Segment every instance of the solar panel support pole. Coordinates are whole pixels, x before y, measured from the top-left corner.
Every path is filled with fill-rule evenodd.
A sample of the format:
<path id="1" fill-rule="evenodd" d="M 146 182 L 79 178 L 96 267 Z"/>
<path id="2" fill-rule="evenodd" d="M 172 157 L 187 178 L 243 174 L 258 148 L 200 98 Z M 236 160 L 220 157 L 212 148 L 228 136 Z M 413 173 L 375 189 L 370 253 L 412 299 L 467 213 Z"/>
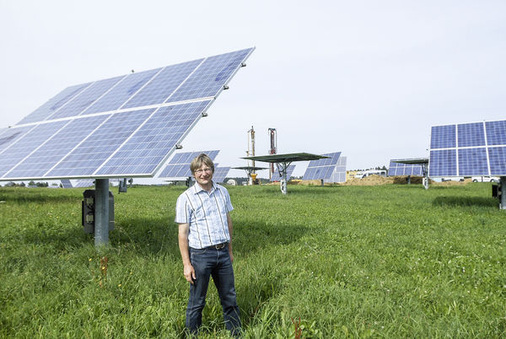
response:
<path id="1" fill-rule="evenodd" d="M 280 187 L 281 191 L 283 194 L 287 194 L 287 170 L 291 162 L 279 162 L 281 163 L 277 163 L 277 165 L 281 180 L 280 181 Z"/>
<path id="2" fill-rule="evenodd" d="M 428 164 L 422 164 L 422 176 L 423 174 L 422 182 L 423 186 L 425 189 L 429 189 L 429 179 Z"/>
<path id="3" fill-rule="evenodd" d="M 95 196 L 95 228 L 94 232 L 95 238 L 95 247 L 107 246 L 109 242 L 109 179 L 96 179 L 95 183 L 96 187 Z"/>

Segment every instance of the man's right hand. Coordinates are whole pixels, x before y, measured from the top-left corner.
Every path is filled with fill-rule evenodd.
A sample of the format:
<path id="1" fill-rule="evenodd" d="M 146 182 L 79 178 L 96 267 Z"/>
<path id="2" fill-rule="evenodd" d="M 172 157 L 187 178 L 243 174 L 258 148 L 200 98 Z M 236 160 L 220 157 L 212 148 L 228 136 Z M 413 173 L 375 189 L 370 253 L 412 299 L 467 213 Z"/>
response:
<path id="1" fill-rule="evenodd" d="M 194 284 L 196 277 L 195 271 L 192 265 L 190 264 L 184 266 L 184 275 L 186 280 L 192 284 Z"/>

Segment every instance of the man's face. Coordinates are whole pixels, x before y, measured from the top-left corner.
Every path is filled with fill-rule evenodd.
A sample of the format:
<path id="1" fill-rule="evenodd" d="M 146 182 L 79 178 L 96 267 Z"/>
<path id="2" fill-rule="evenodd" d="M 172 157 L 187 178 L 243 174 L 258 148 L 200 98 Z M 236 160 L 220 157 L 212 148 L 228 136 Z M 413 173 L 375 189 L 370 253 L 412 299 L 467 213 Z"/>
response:
<path id="1" fill-rule="evenodd" d="M 213 175 L 212 168 L 210 167 L 205 164 L 204 163 L 201 167 L 194 172 L 194 176 L 197 182 L 201 187 L 206 188 L 210 188 L 212 185 L 212 179 Z"/>

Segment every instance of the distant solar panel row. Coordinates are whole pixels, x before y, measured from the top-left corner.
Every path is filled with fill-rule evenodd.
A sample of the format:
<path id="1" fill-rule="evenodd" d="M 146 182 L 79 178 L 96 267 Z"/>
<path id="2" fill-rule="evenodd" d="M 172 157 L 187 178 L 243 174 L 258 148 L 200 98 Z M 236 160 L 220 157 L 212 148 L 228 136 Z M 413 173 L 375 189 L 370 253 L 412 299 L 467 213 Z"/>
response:
<path id="1" fill-rule="evenodd" d="M 433 177 L 444 176 L 506 176 L 506 120 L 492 121 L 440 126 L 433 126 L 431 132 L 431 139 L 429 175 Z"/>
<path id="2" fill-rule="evenodd" d="M 243 50 L 156 69 L 69 87 L 57 95 L 11 128 L 0 130 L 0 180 L 83 178 L 153 176 L 212 103 L 254 49 Z"/>
<path id="3" fill-rule="evenodd" d="M 404 175 L 419 176 L 423 176 L 423 169 L 422 165 L 416 164 L 410 164 L 398 163 L 394 161 L 396 160 L 391 160 L 388 172 L 388 176 L 400 176 Z"/>

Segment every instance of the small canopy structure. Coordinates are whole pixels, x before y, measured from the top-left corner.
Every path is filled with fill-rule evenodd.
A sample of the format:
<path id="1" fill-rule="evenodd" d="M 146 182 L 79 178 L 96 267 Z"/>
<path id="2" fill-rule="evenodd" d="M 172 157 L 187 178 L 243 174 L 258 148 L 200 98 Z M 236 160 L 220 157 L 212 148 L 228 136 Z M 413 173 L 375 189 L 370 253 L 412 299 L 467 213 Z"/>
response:
<path id="1" fill-rule="evenodd" d="M 422 169 L 423 177 L 423 186 L 427 189 L 429 188 L 429 184 L 428 169 L 429 159 L 427 158 L 410 158 L 408 159 L 398 159 L 392 160 L 392 162 L 411 165 L 421 165 Z"/>
<path id="2" fill-rule="evenodd" d="M 278 170 L 281 178 L 280 185 L 281 192 L 284 194 L 287 194 L 287 170 L 291 163 L 297 161 L 307 161 L 320 159 L 327 158 L 326 156 L 302 152 L 302 153 L 276 154 L 260 156 L 251 156 L 241 158 L 245 159 L 276 164 Z"/>
<path id="3" fill-rule="evenodd" d="M 240 166 L 238 167 L 232 167 L 232 169 L 245 170 L 247 174 L 248 180 L 250 180 L 250 183 L 251 185 L 254 179 L 252 175 L 254 173 L 256 173 L 256 171 L 268 169 L 269 168 L 264 167 L 250 166 Z"/>

